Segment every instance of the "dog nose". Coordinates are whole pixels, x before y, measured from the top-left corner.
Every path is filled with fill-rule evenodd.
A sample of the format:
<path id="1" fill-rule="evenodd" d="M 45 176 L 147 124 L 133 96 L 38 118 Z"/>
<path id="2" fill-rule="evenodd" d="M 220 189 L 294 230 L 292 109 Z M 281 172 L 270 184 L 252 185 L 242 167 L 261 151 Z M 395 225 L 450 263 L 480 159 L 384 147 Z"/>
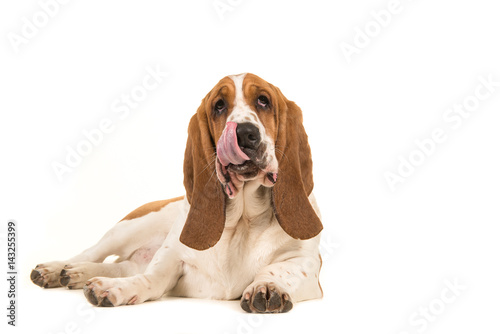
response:
<path id="1" fill-rule="evenodd" d="M 254 124 L 250 123 L 241 123 L 237 125 L 236 131 L 237 135 L 238 145 L 243 148 L 256 149 L 260 141 L 260 135 L 259 130 Z"/>

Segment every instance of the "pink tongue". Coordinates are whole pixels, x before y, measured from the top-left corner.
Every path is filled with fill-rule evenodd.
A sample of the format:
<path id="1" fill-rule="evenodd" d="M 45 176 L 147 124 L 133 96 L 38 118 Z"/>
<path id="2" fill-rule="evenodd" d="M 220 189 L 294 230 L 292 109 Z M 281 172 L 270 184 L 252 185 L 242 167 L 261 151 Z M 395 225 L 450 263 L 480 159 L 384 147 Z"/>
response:
<path id="1" fill-rule="evenodd" d="M 238 165 L 250 159 L 239 147 L 237 139 L 237 135 L 236 131 L 237 123 L 233 122 L 227 122 L 225 129 L 218 141 L 217 146 L 217 155 L 222 165 L 226 166 L 230 164 Z"/>

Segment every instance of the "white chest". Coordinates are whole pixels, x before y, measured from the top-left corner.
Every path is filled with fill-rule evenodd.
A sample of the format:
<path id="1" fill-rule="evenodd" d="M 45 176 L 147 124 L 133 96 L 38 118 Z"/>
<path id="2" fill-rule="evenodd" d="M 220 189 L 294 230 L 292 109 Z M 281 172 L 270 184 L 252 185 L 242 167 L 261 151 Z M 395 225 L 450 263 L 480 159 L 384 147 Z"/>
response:
<path id="1" fill-rule="evenodd" d="M 194 251 L 183 258 L 183 274 L 172 294 L 173 295 L 203 298 L 226 299 L 234 299 L 240 297 L 242 292 L 253 280 L 256 274 L 264 267 L 272 263 L 277 253 L 293 240 L 281 228 L 274 215 L 270 204 L 268 192 L 263 192 L 245 201 L 245 197 L 238 198 L 228 203 L 226 215 L 226 226 L 221 238 L 215 247 L 204 251 Z M 245 192 L 240 195 L 244 196 Z"/>

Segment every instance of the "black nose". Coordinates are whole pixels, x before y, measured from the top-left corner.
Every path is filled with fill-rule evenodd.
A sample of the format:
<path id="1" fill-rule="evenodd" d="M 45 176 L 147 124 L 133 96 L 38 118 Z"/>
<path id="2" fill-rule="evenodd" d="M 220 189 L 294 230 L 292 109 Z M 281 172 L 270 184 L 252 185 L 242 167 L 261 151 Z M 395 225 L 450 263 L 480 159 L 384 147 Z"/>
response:
<path id="1" fill-rule="evenodd" d="M 259 130 L 254 124 L 250 123 L 241 123 L 237 125 L 236 131 L 237 135 L 238 145 L 243 148 L 256 149 L 260 142 L 260 135 Z"/>

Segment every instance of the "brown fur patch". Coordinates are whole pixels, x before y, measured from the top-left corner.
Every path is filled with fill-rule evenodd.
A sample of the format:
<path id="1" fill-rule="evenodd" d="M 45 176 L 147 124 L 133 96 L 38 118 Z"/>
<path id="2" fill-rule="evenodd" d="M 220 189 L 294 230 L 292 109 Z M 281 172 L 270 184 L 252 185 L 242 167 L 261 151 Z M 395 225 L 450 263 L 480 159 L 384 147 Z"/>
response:
<path id="1" fill-rule="evenodd" d="M 130 213 L 120 221 L 136 219 L 146 215 L 152 212 L 156 212 L 161 210 L 164 207 L 169 204 L 173 202 L 176 202 L 181 200 L 184 199 L 184 196 L 174 198 L 165 200 L 161 200 L 148 203 L 136 209 Z"/>
<path id="2" fill-rule="evenodd" d="M 224 229 L 225 221 L 225 196 L 218 178 L 213 176 L 213 172 L 215 160 L 215 140 L 219 134 L 215 138 L 209 128 L 209 124 L 216 126 L 220 121 L 221 117 L 215 117 L 219 122 L 212 122 L 213 117 L 209 117 L 210 113 L 205 106 L 210 105 L 205 98 L 197 112 L 191 119 L 188 129 L 188 134 L 184 162 L 184 183 L 187 199 L 191 206 L 183 229 L 179 239 L 182 243 L 194 249 L 203 250 L 214 246 L 220 238 Z"/>

